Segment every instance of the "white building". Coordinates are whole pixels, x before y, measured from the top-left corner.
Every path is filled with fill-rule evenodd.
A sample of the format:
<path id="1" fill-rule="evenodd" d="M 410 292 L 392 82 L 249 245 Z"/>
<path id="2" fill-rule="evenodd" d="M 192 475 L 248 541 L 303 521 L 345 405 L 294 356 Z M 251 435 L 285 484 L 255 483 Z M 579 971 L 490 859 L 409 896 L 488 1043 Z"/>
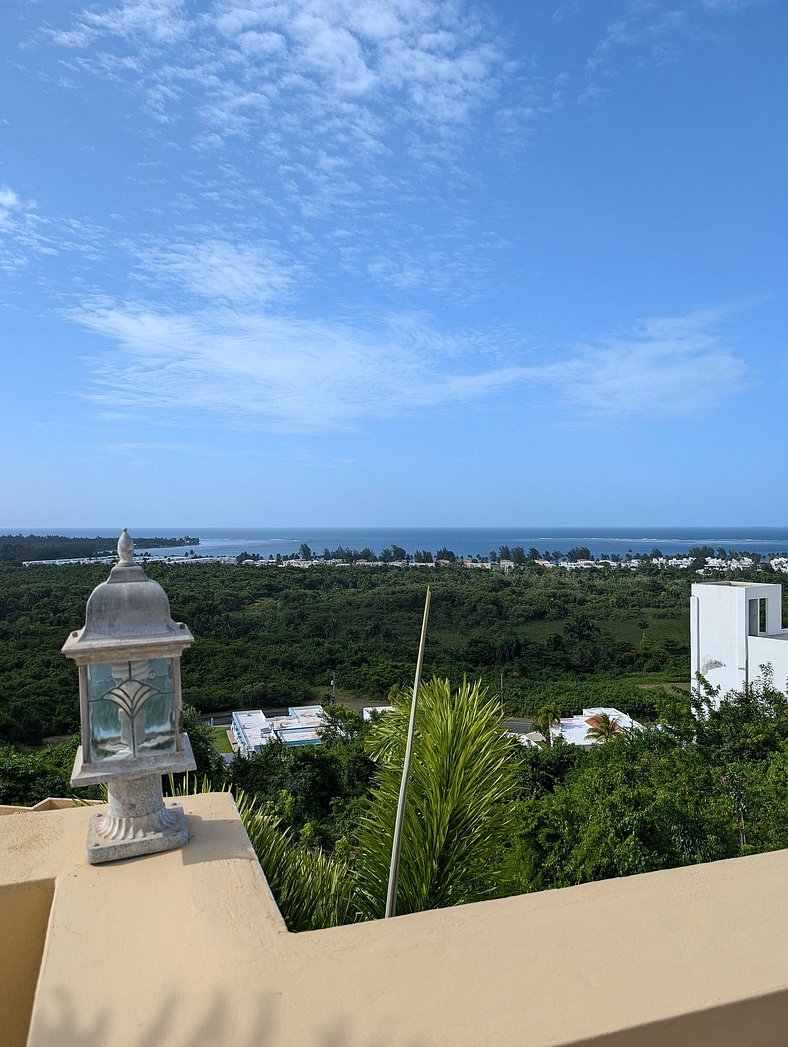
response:
<path id="1" fill-rule="evenodd" d="M 270 742 L 272 735 L 271 724 L 260 709 L 234 711 L 232 715 L 231 728 L 241 754 L 245 756 L 251 756 L 254 752 L 258 751 Z"/>
<path id="2" fill-rule="evenodd" d="M 321 741 L 320 731 L 323 721 L 323 708 L 320 704 L 311 706 L 289 707 L 287 716 L 278 716 L 267 718 L 261 710 L 233 711 L 232 716 L 232 729 L 241 755 L 250 756 L 276 739 L 287 745 L 317 744 Z"/>
<path id="3" fill-rule="evenodd" d="M 565 742 L 583 747 L 588 747 L 600 743 L 593 737 L 589 737 L 589 731 L 598 726 L 600 715 L 607 715 L 620 732 L 631 730 L 643 730 L 642 725 L 634 720 L 628 715 L 612 707 L 592 707 L 583 710 L 582 714 L 571 717 L 562 718 L 551 727 L 551 733 L 554 740 L 561 738 Z"/>
<path id="4" fill-rule="evenodd" d="M 377 705 L 379 706 L 363 707 L 362 712 L 363 720 L 368 722 L 372 719 L 373 715 L 380 714 L 393 710 L 393 706 L 389 705 Z"/>
<path id="5" fill-rule="evenodd" d="M 693 584 L 690 602 L 691 663 L 692 685 L 696 685 L 698 672 L 714 687 L 719 687 L 719 697 L 754 681 L 760 674 L 760 666 L 770 664 L 773 670 L 775 686 L 784 690 L 788 676 L 788 631 L 782 627 L 782 586 L 778 584 L 754 584 L 746 582 L 710 582 Z"/>

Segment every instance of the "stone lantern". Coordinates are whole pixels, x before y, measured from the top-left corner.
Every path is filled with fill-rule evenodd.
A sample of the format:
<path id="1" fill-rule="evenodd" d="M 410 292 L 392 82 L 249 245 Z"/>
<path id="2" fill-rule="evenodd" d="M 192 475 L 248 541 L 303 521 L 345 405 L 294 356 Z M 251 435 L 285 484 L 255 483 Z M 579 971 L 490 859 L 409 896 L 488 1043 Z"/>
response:
<path id="1" fill-rule="evenodd" d="M 189 740 L 179 729 L 181 706 L 180 655 L 194 640 L 188 627 L 171 619 L 169 601 L 161 586 L 146 576 L 141 566 L 134 563 L 134 546 L 125 528 L 118 543 L 119 563 L 113 567 L 106 582 L 96 586 L 88 600 L 84 628 L 71 633 L 61 651 L 79 667 L 79 679 L 82 743 L 77 754 L 70 784 L 76 788 L 107 782 L 108 810 L 91 818 L 86 852 L 89 863 L 93 864 L 176 848 L 188 842 L 188 832 L 181 804 L 163 804 L 162 774 L 186 772 L 196 767 Z"/>

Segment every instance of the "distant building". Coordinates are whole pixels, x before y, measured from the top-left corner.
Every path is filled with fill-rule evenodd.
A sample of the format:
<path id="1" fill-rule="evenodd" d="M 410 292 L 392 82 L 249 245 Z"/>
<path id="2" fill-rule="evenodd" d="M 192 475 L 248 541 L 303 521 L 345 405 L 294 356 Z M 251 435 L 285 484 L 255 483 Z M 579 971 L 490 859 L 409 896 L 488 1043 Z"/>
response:
<path id="1" fill-rule="evenodd" d="M 690 602 L 691 665 L 692 685 L 696 686 L 698 672 L 714 687 L 719 689 L 719 699 L 732 690 L 739 690 L 758 677 L 762 665 L 771 664 L 776 687 L 785 689 L 788 673 L 788 632 L 782 625 L 782 586 L 778 584 L 758 584 L 722 581 L 693 584 Z"/>
<path id="2" fill-rule="evenodd" d="M 320 732 L 324 717 L 324 711 L 321 705 L 288 708 L 288 717 L 274 717 L 271 721 L 275 737 L 284 744 L 291 746 L 320 743 L 321 739 Z"/>
<path id="3" fill-rule="evenodd" d="M 362 711 L 363 721 L 370 721 L 373 715 L 393 710 L 393 706 L 389 705 L 378 705 L 380 706 L 364 707 Z"/>
<path id="4" fill-rule="evenodd" d="M 270 742 L 272 736 L 271 725 L 261 710 L 250 710 L 236 711 L 232 712 L 231 726 L 232 732 L 238 744 L 238 751 L 245 756 L 249 756 L 258 751 Z"/>
<path id="5" fill-rule="evenodd" d="M 583 747 L 589 747 L 600 743 L 593 737 L 588 733 L 600 723 L 600 716 L 607 715 L 614 723 L 618 731 L 623 732 L 631 730 L 643 730 L 642 725 L 634 720 L 628 715 L 613 707 L 592 707 L 583 710 L 582 714 L 562 719 L 551 728 L 551 733 L 554 740 L 561 738 L 565 742 Z"/>
<path id="6" fill-rule="evenodd" d="M 535 731 L 529 732 L 522 732 L 513 730 L 505 731 L 506 736 L 516 739 L 522 746 L 540 748 L 545 744 L 545 737 L 539 732 Z"/>
<path id="7" fill-rule="evenodd" d="M 289 707 L 287 716 L 268 717 L 260 710 L 236 711 L 232 713 L 232 731 L 242 755 L 249 756 L 276 740 L 290 746 L 321 743 L 320 728 L 323 722 L 324 712 L 322 705 Z"/>

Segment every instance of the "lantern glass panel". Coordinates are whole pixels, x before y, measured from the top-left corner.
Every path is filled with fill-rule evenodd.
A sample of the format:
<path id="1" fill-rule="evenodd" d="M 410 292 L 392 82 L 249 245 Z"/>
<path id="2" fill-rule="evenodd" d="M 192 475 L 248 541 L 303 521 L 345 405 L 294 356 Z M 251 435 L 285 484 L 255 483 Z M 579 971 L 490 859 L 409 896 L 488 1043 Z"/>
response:
<path id="1" fill-rule="evenodd" d="M 88 664 L 88 700 L 90 747 L 90 762 L 97 762 L 107 759 L 123 759 L 176 751 L 176 726 L 174 722 L 173 663 L 169 657 L 108 663 Z"/>

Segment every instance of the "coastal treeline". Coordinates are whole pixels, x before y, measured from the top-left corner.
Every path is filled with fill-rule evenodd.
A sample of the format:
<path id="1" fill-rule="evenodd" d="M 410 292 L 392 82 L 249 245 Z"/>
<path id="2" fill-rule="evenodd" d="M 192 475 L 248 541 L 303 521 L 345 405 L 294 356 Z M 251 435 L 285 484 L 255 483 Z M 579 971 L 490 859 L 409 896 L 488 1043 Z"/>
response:
<path id="1" fill-rule="evenodd" d="M 533 546 L 526 550 L 523 546 L 502 545 L 485 553 L 457 552 L 444 546 L 436 550 L 420 549 L 411 552 L 396 544 L 375 551 L 368 546 L 361 549 L 347 546 L 324 547 L 322 554 L 305 543 L 301 543 L 298 552 L 268 554 L 267 562 L 308 564 L 323 563 L 339 564 L 450 565 L 461 561 L 470 566 L 485 566 L 500 565 L 506 569 L 526 565 L 622 565 L 638 566 L 650 563 L 662 566 L 678 565 L 700 570 L 707 565 L 707 559 L 713 559 L 715 568 L 727 566 L 736 569 L 742 566 L 759 565 L 773 556 L 786 556 L 785 552 L 764 554 L 746 550 L 730 550 L 704 545 L 690 547 L 684 554 L 666 554 L 656 545 L 649 552 L 628 550 L 624 556 L 615 552 L 604 552 L 595 557 L 587 546 L 574 546 L 567 549 L 540 550 Z M 235 557 L 237 563 L 266 561 L 264 554 L 244 550 Z"/>
<path id="2" fill-rule="evenodd" d="M 37 560 L 77 559 L 113 555 L 116 550 L 118 537 L 97 536 L 93 537 L 72 537 L 57 535 L 41 535 L 31 534 L 25 535 L 21 534 L 0 535 L 0 562 L 15 563 Z M 145 549 L 199 545 L 199 538 L 187 536 L 169 537 L 134 538 L 134 544 L 137 549 Z"/>

